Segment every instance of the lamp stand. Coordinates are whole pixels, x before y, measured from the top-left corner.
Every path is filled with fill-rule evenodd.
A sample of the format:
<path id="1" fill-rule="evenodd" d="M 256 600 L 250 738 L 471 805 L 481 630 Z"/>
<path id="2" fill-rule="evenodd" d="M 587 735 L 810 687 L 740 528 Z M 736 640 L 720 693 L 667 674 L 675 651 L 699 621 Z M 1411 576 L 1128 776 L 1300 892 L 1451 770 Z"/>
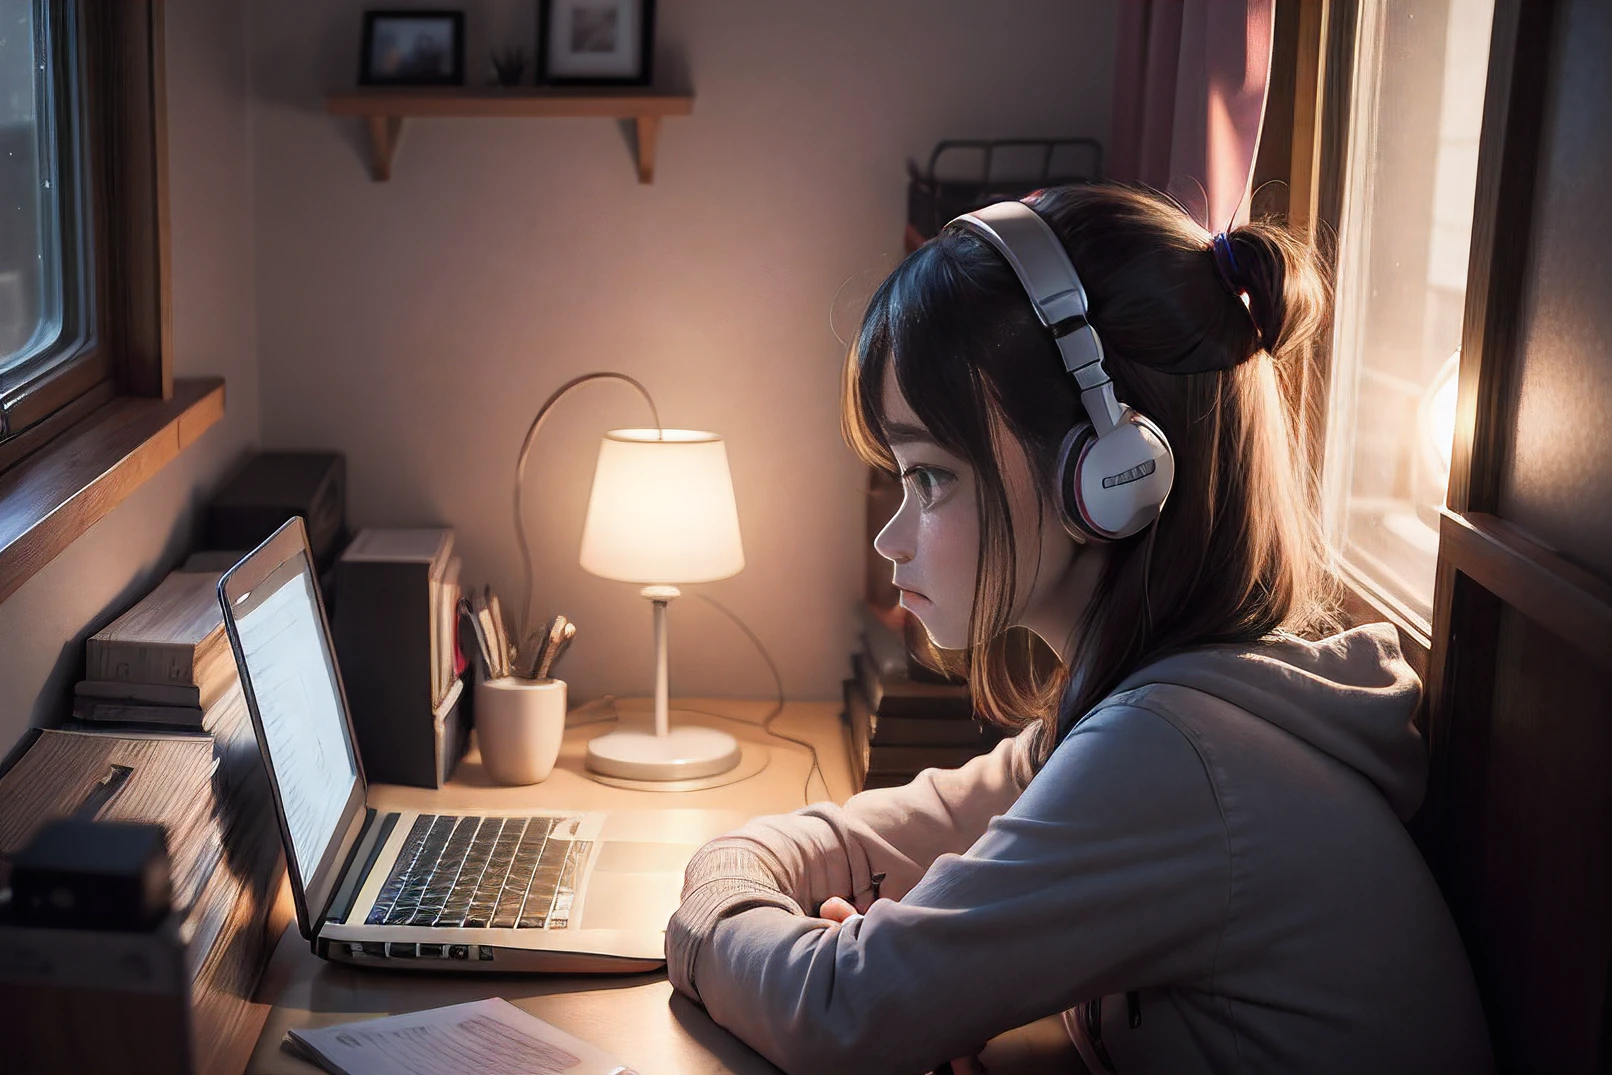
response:
<path id="1" fill-rule="evenodd" d="M 653 733 L 634 730 L 618 730 L 592 739 L 588 744 L 585 764 L 590 770 L 613 777 L 641 780 L 676 780 L 714 776 L 736 767 L 742 755 L 734 736 L 715 729 L 689 725 L 670 727 L 667 627 L 667 604 L 681 594 L 677 587 L 651 585 L 640 591 L 653 604 L 656 682 Z"/>

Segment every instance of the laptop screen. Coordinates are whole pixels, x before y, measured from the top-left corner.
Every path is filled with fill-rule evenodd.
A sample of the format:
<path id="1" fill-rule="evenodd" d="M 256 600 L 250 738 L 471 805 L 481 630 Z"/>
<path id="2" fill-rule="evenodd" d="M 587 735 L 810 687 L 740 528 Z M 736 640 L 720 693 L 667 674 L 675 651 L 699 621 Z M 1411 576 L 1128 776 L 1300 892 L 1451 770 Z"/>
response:
<path id="1" fill-rule="evenodd" d="M 262 727 L 262 742 L 277 785 L 297 874 L 306 885 L 319 867 L 342 819 L 359 777 L 334 664 L 328 647 L 307 558 L 300 551 L 280 565 L 250 592 L 237 597 L 233 611 L 244 674 L 248 677 Z"/>

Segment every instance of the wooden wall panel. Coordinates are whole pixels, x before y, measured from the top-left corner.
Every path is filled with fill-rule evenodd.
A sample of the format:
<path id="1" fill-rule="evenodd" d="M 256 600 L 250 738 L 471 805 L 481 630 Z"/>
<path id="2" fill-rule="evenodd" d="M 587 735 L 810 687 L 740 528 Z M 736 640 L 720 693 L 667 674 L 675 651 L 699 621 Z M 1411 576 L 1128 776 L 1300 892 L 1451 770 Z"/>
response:
<path id="1" fill-rule="evenodd" d="M 1473 784 L 1479 795 L 1467 804 L 1473 811 L 1460 875 L 1452 879 L 1473 898 L 1463 901 L 1461 924 L 1485 991 L 1491 1027 L 1503 1071 L 1588 1072 L 1603 1070 L 1607 1059 L 1600 1052 L 1612 934 L 1612 784 L 1606 777 L 1612 754 L 1612 686 L 1593 664 L 1515 610 L 1500 606 L 1491 715 Z"/>

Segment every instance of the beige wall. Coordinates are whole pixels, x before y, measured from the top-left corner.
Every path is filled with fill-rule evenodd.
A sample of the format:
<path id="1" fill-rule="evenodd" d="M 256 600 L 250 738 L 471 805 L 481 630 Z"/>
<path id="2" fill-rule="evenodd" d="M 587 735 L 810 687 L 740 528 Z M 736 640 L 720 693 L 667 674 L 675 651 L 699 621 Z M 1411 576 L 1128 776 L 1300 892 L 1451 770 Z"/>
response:
<path id="1" fill-rule="evenodd" d="M 168 107 L 175 371 L 180 376 L 208 374 L 226 377 L 226 416 L 156 478 L 137 491 L 0 606 L 0 754 L 31 724 L 53 723 L 66 712 L 72 686 L 83 674 L 82 640 L 147 591 L 188 550 L 197 505 L 259 435 L 251 221 L 252 174 L 243 10 L 235 0 L 167 0 Z"/>
<path id="2" fill-rule="evenodd" d="M 659 5 L 662 58 L 689 72 L 696 112 L 664 123 L 654 186 L 637 185 L 623 132 L 606 120 L 413 120 L 405 131 L 390 184 L 369 182 L 357 124 L 321 115 L 322 92 L 352 83 L 358 47 L 360 0 L 287 0 L 251 8 L 257 283 L 263 441 L 271 447 L 331 447 L 348 454 L 351 520 L 358 525 L 449 523 L 456 528 L 468 578 L 515 595 L 520 571 L 509 509 L 515 452 L 536 406 L 566 378 L 593 368 L 626 371 L 648 384 L 668 425 L 716 429 L 727 436 L 749 566 L 738 577 L 703 588 L 744 616 L 775 654 L 791 697 L 833 699 L 848 668 L 862 567 L 861 471 L 838 437 L 837 390 L 842 350 L 827 327 L 831 299 L 841 282 L 898 254 L 905 204 L 904 162 L 946 137 L 1084 133 L 1107 139 L 1114 7 L 1103 0 L 839 0 L 800 5 L 734 0 L 665 0 Z M 545 430 L 527 483 L 539 563 L 536 613 L 566 612 L 582 629 L 563 670 L 575 697 L 650 689 L 650 612 L 634 587 L 586 576 L 575 559 L 598 433 L 647 420 L 640 403 L 618 386 L 589 386 Z M 764 695 L 772 684 L 745 640 L 711 608 L 688 598 L 672 607 L 674 693 Z M 480 82 L 489 40 L 530 43 L 535 3 L 471 5 L 469 71 Z"/>

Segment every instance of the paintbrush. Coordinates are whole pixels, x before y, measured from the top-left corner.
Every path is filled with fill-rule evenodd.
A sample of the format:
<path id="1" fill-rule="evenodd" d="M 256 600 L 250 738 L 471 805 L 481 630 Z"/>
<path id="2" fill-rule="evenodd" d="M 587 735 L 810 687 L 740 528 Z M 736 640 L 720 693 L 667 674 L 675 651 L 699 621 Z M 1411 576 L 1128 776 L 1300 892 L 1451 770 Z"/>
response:
<path id="1" fill-rule="evenodd" d="M 551 634 L 551 643 L 545 650 L 542 661 L 537 671 L 537 679 L 542 680 L 548 679 L 553 666 L 573 638 L 576 632 L 576 625 L 559 616 L 558 621 L 559 630 L 557 634 Z"/>
<path id="2" fill-rule="evenodd" d="M 477 642 L 478 649 L 489 679 L 495 677 L 492 664 L 492 651 L 481 620 L 471 597 L 461 597 L 458 603 L 458 611 L 461 616 L 469 619 Z"/>

